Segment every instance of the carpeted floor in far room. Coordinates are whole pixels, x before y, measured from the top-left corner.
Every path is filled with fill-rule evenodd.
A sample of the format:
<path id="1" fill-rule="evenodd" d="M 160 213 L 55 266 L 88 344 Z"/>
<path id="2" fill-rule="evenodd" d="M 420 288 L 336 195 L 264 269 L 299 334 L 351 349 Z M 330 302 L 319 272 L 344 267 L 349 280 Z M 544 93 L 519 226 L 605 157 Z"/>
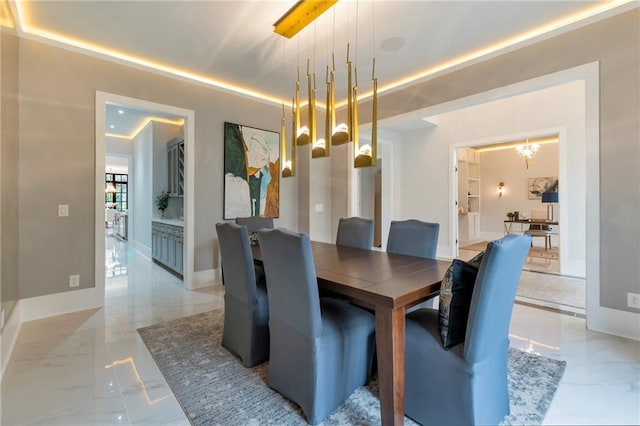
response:
<path id="1" fill-rule="evenodd" d="M 306 421 L 298 406 L 281 396 L 267 385 L 267 363 L 253 368 L 244 368 L 239 360 L 220 345 L 224 315 L 222 310 L 215 310 L 139 329 L 139 333 L 152 356 L 192 424 L 197 426 L 220 425 L 270 424 L 275 425 L 305 425 Z M 541 424 L 566 366 L 566 361 L 560 361 L 515 349 L 510 349 L 508 363 L 511 414 L 506 417 L 501 424 Z M 380 425 L 380 411 L 377 384 L 375 380 L 368 385 L 357 389 L 348 400 L 324 421 L 321 425 Z M 416 424 L 410 419 L 406 418 L 405 424 Z"/>

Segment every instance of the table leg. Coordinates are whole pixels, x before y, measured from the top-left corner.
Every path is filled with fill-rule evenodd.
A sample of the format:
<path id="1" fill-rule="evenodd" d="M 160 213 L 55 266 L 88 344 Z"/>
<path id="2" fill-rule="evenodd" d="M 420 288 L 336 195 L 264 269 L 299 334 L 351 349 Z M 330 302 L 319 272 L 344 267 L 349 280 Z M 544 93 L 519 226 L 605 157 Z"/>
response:
<path id="1" fill-rule="evenodd" d="M 405 340 L 405 307 L 393 309 L 377 307 L 375 313 L 378 373 L 382 425 L 404 425 L 404 394 Z"/>

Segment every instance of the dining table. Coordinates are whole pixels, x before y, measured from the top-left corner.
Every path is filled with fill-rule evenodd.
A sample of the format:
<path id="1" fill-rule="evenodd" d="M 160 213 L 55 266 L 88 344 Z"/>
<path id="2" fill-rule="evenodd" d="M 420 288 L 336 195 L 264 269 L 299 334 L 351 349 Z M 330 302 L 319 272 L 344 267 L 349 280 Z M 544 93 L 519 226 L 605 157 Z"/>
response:
<path id="1" fill-rule="evenodd" d="M 374 312 L 375 324 L 379 394 L 382 425 L 404 425 L 405 345 L 405 316 L 407 308 L 439 295 L 441 281 L 451 262 L 440 260 L 388 253 L 383 251 L 362 249 L 321 242 L 312 241 L 311 245 L 319 288 L 327 293 L 335 295 Z M 262 264 L 262 257 L 259 245 L 253 245 L 252 250 L 255 263 Z"/>

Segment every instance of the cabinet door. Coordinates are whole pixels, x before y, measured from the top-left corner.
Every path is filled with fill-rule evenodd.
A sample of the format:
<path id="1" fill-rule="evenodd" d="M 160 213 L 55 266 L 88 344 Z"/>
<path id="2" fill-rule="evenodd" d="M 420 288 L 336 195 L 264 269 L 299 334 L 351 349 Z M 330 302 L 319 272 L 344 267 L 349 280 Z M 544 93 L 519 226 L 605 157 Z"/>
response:
<path id="1" fill-rule="evenodd" d="M 163 232 L 161 235 L 160 255 L 160 259 L 159 260 L 166 265 L 167 264 L 168 250 L 168 244 L 169 240 L 167 234 Z"/>
<path id="2" fill-rule="evenodd" d="M 169 147 L 167 152 L 168 162 L 168 170 L 167 168 L 168 176 L 168 191 L 170 195 L 176 195 L 177 189 L 175 183 L 175 178 L 176 172 L 175 168 L 176 160 L 176 147 L 174 146 L 170 148 Z"/>
<path id="3" fill-rule="evenodd" d="M 152 230 L 152 258 L 157 260 L 158 256 L 158 233 L 154 230 Z"/>
<path id="4" fill-rule="evenodd" d="M 179 236 L 176 236 L 175 241 L 175 268 L 174 268 L 178 273 L 183 274 L 183 238 Z"/>
<path id="5" fill-rule="evenodd" d="M 176 157 L 176 174 L 177 196 L 184 196 L 184 142 L 177 144 Z"/>
<path id="6" fill-rule="evenodd" d="M 480 215 L 476 213 L 470 213 L 468 216 L 468 232 L 469 240 L 478 240 L 480 233 Z"/>
<path id="7" fill-rule="evenodd" d="M 176 261 L 175 238 L 171 231 L 167 234 L 167 252 L 166 265 L 170 267 L 171 269 L 175 269 Z"/>

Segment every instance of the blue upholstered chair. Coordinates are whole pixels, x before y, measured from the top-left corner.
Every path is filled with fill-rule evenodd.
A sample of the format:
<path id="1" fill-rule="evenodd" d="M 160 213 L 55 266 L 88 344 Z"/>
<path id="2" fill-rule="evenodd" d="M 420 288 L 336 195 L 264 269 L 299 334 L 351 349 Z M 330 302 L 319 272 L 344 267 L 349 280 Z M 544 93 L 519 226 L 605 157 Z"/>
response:
<path id="1" fill-rule="evenodd" d="M 374 228 L 374 221 L 370 219 L 366 219 L 357 217 L 353 217 L 349 218 L 340 218 L 337 233 L 336 244 L 339 245 L 367 249 L 371 249 L 373 244 Z"/>
<path id="2" fill-rule="evenodd" d="M 257 244 L 257 236 L 256 232 L 261 229 L 274 229 L 274 222 L 272 217 L 252 216 L 250 217 L 239 217 L 235 219 L 235 223 L 239 225 L 246 226 L 248 231 L 250 240 L 253 244 Z M 254 268 L 256 276 L 257 282 L 264 281 L 265 277 L 263 266 L 255 265 Z"/>
<path id="3" fill-rule="evenodd" d="M 435 258 L 439 231 L 439 223 L 430 223 L 412 219 L 401 221 L 391 221 L 386 252 L 391 253 L 427 258 Z"/>
<path id="4" fill-rule="evenodd" d="M 274 223 L 273 218 L 269 217 L 255 216 L 250 217 L 239 217 L 235 219 L 236 224 L 246 226 L 249 233 L 256 232 L 261 229 L 274 229 Z"/>
<path id="5" fill-rule="evenodd" d="M 389 253 L 414 256 L 425 258 L 435 258 L 439 231 L 439 224 L 410 219 L 402 221 L 391 221 L 386 251 Z M 408 312 L 421 308 L 433 308 L 435 305 L 435 297 L 410 308 Z"/>
<path id="6" fill-rule="evenodd" d="M 241 358 L 245 367 L 251 367 L 266 361 L 269 356 L 268 301 L 264 279 L 256 283 L 253 260 L 247 228 L 231 223 L 218 223 L 216 226 L 221 253 L 222 267 L 224 272 L 225 292 L 224 299 L 225 303 L 224 322 L 222 346 Z"/>
<path id="7" fill-rule="evenodd" d="M 371 370 L 374 345 L 374 318 L 372 314 L 343 300 L 319 297 L 317 279 L 308 235 L 294 233 L 283 229 L 262 230 L 258 234 L 267 279 L 270 314 L 269 322 L 271 341 L 268 375 L 268 385 L 301 407 L 309 423 L 316 424 L 322 421 L 345 401 L 355 389 L 367 383 Z"/>
<path id="8" fill-rule="evenodd" d="M 521 271 L 529 249 L 530 236 L 510 234 L 502 239 L 489 243 L 477 274 L 473 291 L 464 342 L 454 346 L 449 350 L 444 349 L 440 338 L 438 310 L 422 309 L 407 315 L 406 329 L 405 392 L 405 414 L 423 425 L 497 425 L 509 411 L 509 399 L 507 383 L 507 356 L 509 344 L 508 333 L 513 305 Z"/>

